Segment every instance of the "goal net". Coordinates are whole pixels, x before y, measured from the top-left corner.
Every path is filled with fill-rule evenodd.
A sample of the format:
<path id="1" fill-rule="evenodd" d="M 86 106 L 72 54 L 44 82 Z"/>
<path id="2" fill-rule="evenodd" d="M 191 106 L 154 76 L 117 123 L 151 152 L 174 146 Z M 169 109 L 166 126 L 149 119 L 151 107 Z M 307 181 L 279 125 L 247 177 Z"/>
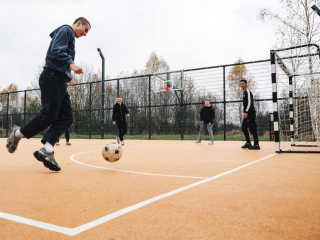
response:
<path id="1" fill-rule="evenodd" d="M 319 47 L 314 44 L 308 44 L 293 47 L 275 50 L 271 50 L 271 73 L 272 81 L 274 118 L 275 144 L 276 152 L 297 152 L 320 153 L 320 54 Z"/>

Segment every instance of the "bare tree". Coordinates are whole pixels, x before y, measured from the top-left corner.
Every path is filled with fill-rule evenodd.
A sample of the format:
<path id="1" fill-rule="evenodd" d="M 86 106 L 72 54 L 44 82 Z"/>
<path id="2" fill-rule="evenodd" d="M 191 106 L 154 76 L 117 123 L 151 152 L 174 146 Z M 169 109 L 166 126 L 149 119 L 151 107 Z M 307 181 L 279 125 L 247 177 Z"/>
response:
<path id="1" fill-rule="evenodd" d="M 275 45 L 276 48 L 279 48 L 304 44 L 317 43 L 319 42 L 320 24 L 318 17 L 310 7 L 315 4 L 318 5 L 320 1 L 318 0 L 279 0 L 280 4 L 282 8 L 278 12 L 274 12 L 268 9 L 261 9 L 258 19 L 264 22 L 267 20 L 271 21 L 274 24 L 277 38 L 277 42 Z"/>

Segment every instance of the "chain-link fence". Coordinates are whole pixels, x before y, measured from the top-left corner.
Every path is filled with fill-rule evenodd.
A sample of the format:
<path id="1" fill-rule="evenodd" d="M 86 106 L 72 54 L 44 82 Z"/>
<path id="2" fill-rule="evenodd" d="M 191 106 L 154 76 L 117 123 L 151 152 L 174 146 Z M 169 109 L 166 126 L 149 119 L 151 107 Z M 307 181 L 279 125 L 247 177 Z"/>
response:
<path id="1" fill-rule="evenodd" d="M 128 127 L 127 137 L 142 139 L 156 139 L 169 135 L 174 139 L 194 139 L 198 133 L 200 125 L 199 113 L 204 104 L 204 99 L 209 99 L 216 113 L 213 128 L 216 140 L 237 140 L 242 137 L 241 126 L 243 110 L 242 97 L 242 91 L 239 86 L 239 80 L 244 78 L 248 80 L 250 89 L 254 94 L 257 117 L 258 132 L 260 140 L 270 140 L 270 119 L 269 115 L 272 111 L 272 87 L 270 77 L 270 59 L 251 62 L 244 62 L 226 65 L 184 70 L 158 74 L 153 74 L 77 84 L 71 86 L 67 89 L 71 97 L 74 116 L 74 121 L 69 130 L 74 137 L 85 138 L 113 138 L 117 131 L 116 126 L 112 124 L 112 112 L 117 96 L 121 96 L 130 113 L 127 123 Z M 6 137 L 14 125 L 22 126 L 41 110 L 41 102 L 40 89 L 4 93 L 0 94 L 0 136 Z M 169 84 L 171 91 L 157 91 L 162 83 Z"/>

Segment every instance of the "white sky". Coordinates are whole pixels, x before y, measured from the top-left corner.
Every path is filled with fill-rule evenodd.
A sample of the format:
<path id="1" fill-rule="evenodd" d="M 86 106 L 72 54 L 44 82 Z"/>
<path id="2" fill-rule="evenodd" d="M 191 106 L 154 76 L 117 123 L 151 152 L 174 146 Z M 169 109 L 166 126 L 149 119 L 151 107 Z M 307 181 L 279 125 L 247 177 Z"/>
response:
<path id="1" fill-rule="evenodd" d="M 143 69 L 152 50 L 165 59 L 173 70 L 186 69 L 234 63 L 239 56 L 245 61 L 251 61 L 269 58 L 269 51 L 275 43 L 275 37 L 272 25 L 262 23 L 256 19 L 260 9 L 265 8 L 276 10 L 278 6 L 277 0 L 231 0 L 227 1 L 207 0 L 113 0 L 56 0 L 52 1 L 40 0 L 0 0 L 0 11 L 1 32 L 0 43 L 0 89 L 6 88 L 11 82 L 17 84 L 20 90 L 26 89 L 34 79 L 40 64 L 44 62 L 47 50 L 51 39 L 48 35 L 56 28 L 64 24 L 71 25 L 76 18 L 82 16 L 87 18 L 91 23 L 92 29 L 86 37 L 76 39 L 76 56 L 75 63 L 79 65 L 83 62 L 92 64 L 96 70 L 101 69 L 101 59 L 96 48 L 101 48 L 106 60 L 106 76 L 113 78 L 122 71 L 131 73 L 135 69 Z"/>

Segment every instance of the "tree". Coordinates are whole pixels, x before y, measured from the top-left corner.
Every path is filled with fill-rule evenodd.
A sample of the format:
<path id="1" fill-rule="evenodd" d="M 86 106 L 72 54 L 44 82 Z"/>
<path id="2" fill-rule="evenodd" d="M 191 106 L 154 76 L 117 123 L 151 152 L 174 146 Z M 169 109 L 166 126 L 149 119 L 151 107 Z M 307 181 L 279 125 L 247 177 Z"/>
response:
<path id="1" fill-rule="evenodd" d="M 234 65 L 230 71 L 227 78 L 230 95 L 229 94 L 230 100 L 238 101 L 242 100 L 242 96 L 243 92 L 241 88 L 239 86 L 239 82 L 242 78 L 243 79 L 247 80 L 248 84 L 248 86 L 252 92 L 254 92 L 256 88 L 255 87 L 254 77 L 247 69 L 246 65 L 242 64 L 243 60 L 240 57 L 235 63 L 238 65 Z M 240 125 L 241 124 L 243 117 L 242 103 L 236 103 L 237 114 Z"/>
<path id="2" fill-rule="evenodd" d="M 258 19 L 264 22 L 269 19 L 275 26 L 275 30 L 277 37 L 277 41 L 275 47 L 279 48 L 298 45 L 314 43 L 318 43 L 320 39 L 319 37 L 320 29 L 320 22 L 316 19 L 320 17 L 316 15 L 316 14 L 311 8 L 314 4 L 318 5 L 320 2 L 319 0 L 279 0 L 282 9 L 278 12 L 274 12 L 268 9 L 261 9 Z"/>
<path id="3" fill-rule="evenodd" d="M 170 71 L 170 68 L 166 61 L 165 61 L 161 55 L 160 57 L 153 51 L 150 55 L 148 60 L 145 66 L 145 73 L 148 74 L 152 74 L 157 73 Z"/>

